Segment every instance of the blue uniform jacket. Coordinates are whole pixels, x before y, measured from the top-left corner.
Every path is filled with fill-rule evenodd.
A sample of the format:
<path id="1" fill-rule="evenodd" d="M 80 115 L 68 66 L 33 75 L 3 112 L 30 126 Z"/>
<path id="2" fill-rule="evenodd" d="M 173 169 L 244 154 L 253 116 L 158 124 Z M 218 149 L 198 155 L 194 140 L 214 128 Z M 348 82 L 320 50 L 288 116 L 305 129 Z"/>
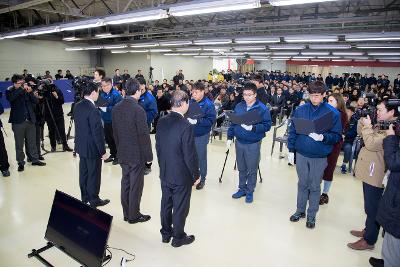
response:
<path id="1" fill-rule="evenodd" d="M 102 98 L 108 102 L 107 109 L 106 107 L 106 112 L 101 112 L 101 116 L 104 123 L 111 123 L 112 121 L 112 115 L 111 117 L 112 110 L 115 105 L 122 100 L 122 97 L 118 91 L 113 88 L 112 88 L 110 92 L 108 94 L 104 92 L 101 92 L 100 95 Z"/>
<path id="2" fill-rule="evenodd" d="M 239 115 L 251 110 L 256 109 L 258 110 L 262 118 L 261 122 L 254 125 L 252 130 L 250 131 L 245 130 L 241 125 L 233 124 L 229 127 L 228 132 L 228 139 L 230 140 L 236 137 L 237 141 L 243 144 L 250 144 L 258 142 L 264 138 L 266 132 L 270 130 L 271 126 L 271 121 L 270 112 L 268 108 L 264 104 L 258 100 L 257 100 L 249 110 L 247 110 L 247 106 L 245 100 L 237 104 L 234 110 L 235 114 Z"/>
<path id="3" fill-rule="evenodd" d="M 154 96 L 149 92 L 147 91 L 143 94 L 142 94 L 139 100 L 139 104 L 142 106 L 146 113 L 147 117 L 147 124 L 150 125 L 153 121 L 154 119 L 157 115 L 158 114 L 156 98 L 155 100 Z"/>
<path id="4" fill-rule="evenodd" d="M 208 134 L 211 130 L 211 128 L 216 119 L 216 112 L 215 107 L 213 103 L 209 98 L 205 97 L 199 102 L 198 103 L 204 114 L 205 115 L 201 118 L 197 119 L 197 124 L 194 125 L 194 131 L 195 137 L 204 136 L 202 135 Z M 194 98 L 189 102 L 195 102 Z"/>
<path id="5" fill-rule="evenodd" d="M 315 141 L 307 135 L 297 134 L 293 123 L 290 123 L 289 127 L 288 146 L 289 151 L 299 153 L 305 157 L 314 158 L 323 158 L 331 153 L 333 145 L 337 143 L 340 140 L 342 132 L 342 127 L 340 117 L 340 113 L 335 108 L 324 102 L 317 106 L 315 106 L 310 103 L 307 103 L 297 108 L 293 114 L 293 118 L 301 118 L 311 120 L 319 118 L 329 112 L 333 112 L 333 127 L 327 132 L 322 134 L 324 135 L 323 141 Z"/>

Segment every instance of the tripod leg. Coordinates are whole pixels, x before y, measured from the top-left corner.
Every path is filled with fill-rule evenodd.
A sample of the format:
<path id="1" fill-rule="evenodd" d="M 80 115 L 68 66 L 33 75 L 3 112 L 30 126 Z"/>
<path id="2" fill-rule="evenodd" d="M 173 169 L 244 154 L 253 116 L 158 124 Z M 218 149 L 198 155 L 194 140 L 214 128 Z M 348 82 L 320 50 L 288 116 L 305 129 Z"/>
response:
<path id="1" fill-rule="evenodd" d="M 222 183 L 222 178 L 224 171 L 226 163 L 229 153 L 229 148 L 226 152 L 226 155 L 222 171 L 219 179 L 219 183 Z"/>

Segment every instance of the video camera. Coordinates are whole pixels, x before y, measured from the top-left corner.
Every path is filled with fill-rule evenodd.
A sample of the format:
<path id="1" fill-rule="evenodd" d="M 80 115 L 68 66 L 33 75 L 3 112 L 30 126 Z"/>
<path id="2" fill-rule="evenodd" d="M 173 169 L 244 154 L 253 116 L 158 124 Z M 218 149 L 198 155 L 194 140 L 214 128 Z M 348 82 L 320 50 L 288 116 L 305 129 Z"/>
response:
<path id="1" fill-rule="evenodd" d="M 367 103 L 367 107 L 357 110 L 355 113 L 356 118 L 358 119 L 369 116 L 373 125 L 377 123 L 377 108 L 376 110 L 377 102 L 377 98 L 375 94 L 373 93 L 368 93 L 365 95 L 365 99 L 366 97 L 368 101 Z"/>
<path id="2" fill-rule="evenodd" d="M 391 124 L 392 125 L 394 130 L 396 135 L 399 136 L 400 136 L 400 120 L 398 119 L 395 121 L 381 121 L 377 123 L 377 126 L 379 130 L 388 130 Z"/>
<path id="3" fill-rule="evenodd" d="M 33 89 L 37 89 L 38 95 L 40 96 L 47 97 L 51 95 L 49 94 L 55 91 L 56 91 L 55 85 L 48 79 L 43 79 L 40 77 L 38 77 L 38 80 L 37 87 Z"/>
<path id="4" fill-rule="evenodd" d="M 75 92 L 74 97 L 74 101 L 75 103 L 80 101 L 83 97 L 83 88 L 85 88 L 86 87 L 88 83 L 92 81 L 92 78 L 88 76 L 76 76 L 72 82 L 72 86 L 73 86 Z"/>

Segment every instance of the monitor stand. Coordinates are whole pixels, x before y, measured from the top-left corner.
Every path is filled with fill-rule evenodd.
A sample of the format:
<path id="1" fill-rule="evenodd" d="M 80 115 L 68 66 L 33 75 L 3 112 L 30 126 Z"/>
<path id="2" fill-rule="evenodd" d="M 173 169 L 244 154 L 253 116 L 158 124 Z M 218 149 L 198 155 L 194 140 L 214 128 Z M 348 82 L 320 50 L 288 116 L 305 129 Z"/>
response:
<path id="1" fill-rule="evenodd" d="M 41 253 L 55 246 L 54 245 L 52 242 L 48 242 L 47 245 L 39 249 L 32 249 L 32 252 L 28 254 L 28 258 L 34 257 L 38 259 L 41 263 L 48 267 L 56 267 L 50 263 L 39 254 Z M 103 263 L 108 260 L 111 260 L 111 255 L 104 255 L 103 262 Z M 83 267 L 82 265 L 81 267 Z"/>

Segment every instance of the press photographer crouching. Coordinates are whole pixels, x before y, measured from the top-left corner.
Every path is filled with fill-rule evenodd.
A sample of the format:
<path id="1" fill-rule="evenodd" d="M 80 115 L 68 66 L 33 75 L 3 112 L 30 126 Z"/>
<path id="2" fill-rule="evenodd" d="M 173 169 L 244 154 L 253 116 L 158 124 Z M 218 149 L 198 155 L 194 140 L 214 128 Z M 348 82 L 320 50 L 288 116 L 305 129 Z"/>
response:
<path id="1" fill-rule="evenodd" d="M 11 108 L 9 120 L 12 125 L 12 129 L 14 133 L 16 155 L 16 159 L 18 163 L 18 171 L 24 171 L 25 157 L 23 148 L 26 138 L 28 146 L 28 149 L 31 154 L 32 166 L 44 166 L 46 163 L 39 161 L 39 156 L 37 152 L 36 141 L 36 128 L 35 130 L 36 117 L 32 106 L 38 102 L 38 97 L 37 93 L 33 93 L 32 87 L 27 83 L 25 83 L 23 75 L 13 74 L 12 79 L 13 85 L 8 88 L 6 92 L 6 97 L 10 104 Z"/>
<path id="2" fill-rule="evenodd" d="M 41 83 L 38 88 L 38 93 L 40 101 L 43 102 L 44 108 L 44 117 L 46 122 L 48 126 L 49 136 L 51 148 L 51 152 L 56 152 L 57 139 L 61 141 L 63 147 L 62 151 L 74 151 L 68 146 L 66 137 L 65 130 L 64 114 L 62 106 L 64 103 L 64 97 L 62 91 L 54 85 L 52 79 L 46 79 L 41 81 Z"/>
<path id="3" fill-rule="evenodd" d="M 399 114 L 397 105 L 389 105 L 389 100 L 382 100 L 377 106 L 376 112 L 377 122 L 375 126 L 372 124 L 370 115 L 363 117 L 359 120 L 357 131 L 363 140 L 364 144 L 360 151 L 355 169 L 355 176 L 363 181 L 364 203 L 364 208 L 367 216 L 364 230 L 358 231 L 351 231 L 352 235 L 361 238 L 356 242 L 347 244 L 349 247 L 356 250 L 369 250 L 373 249 L 378 237 L 380 226 L 376 221 L 379 204 L 384 190 L 382 185 L 385 174 L 385 165 L 384 158 L 383 141 L 387 134 L 385 130 L 381 125 L 387 125 L 388 122 L 393 123 L 396 121 Z"/>

